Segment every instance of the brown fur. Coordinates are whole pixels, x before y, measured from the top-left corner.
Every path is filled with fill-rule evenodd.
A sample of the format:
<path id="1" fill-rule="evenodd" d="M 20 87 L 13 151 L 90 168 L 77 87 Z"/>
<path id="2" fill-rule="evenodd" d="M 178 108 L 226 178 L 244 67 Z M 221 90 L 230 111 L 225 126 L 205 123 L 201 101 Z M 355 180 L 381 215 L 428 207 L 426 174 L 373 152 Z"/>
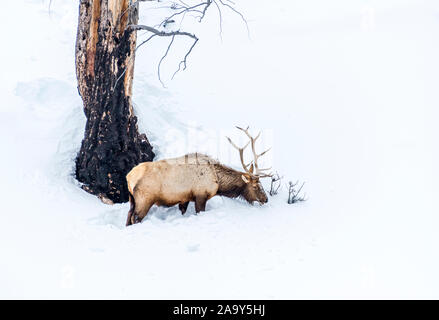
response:
<path id="1" fill-rule="evenodd" d="M 128 173 L 127 178 L 131 207 L 127 219 L 127 225 L 139 222 L 145 217 L 152 205 L 166 206 L 170 207 L 178 204 L 181 211 L 184 214 L 190 201 L 195 202 L 195 209 L 197 213 L 205 210 L 206 202 L 215 195 L 219 195 L 233 198 L 241 197 L 250 203 L 257 201 L 261 203 L 267 202 L 267 198 L 258 178 L 223 165 L 206 155 L 196 153 L 177 158 L 142 163 L 135 167 Z"/>

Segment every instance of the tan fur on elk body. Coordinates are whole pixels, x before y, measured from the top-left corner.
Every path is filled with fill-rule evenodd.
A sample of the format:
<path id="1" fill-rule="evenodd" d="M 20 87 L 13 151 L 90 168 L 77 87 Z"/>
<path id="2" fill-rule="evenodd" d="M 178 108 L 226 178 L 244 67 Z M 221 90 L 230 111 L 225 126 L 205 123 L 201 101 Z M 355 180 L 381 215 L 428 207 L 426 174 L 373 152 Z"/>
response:
<path id="1" fill-rule="evenodd" d="M 179 205 L 180 210 L 184 214 L 190 201 L 194 201 L 196 212 L 204 211 L 207 200 L 216 195 L 221 195 L 234 198 L 241 197 L 251 203 L 255 201 L 266 203 L 267 197 L 259 181 L 258 177 L 251 174 L 238 171 L 223 165 L 205 154 L 193 153 L 178 158 L 142 163 L 133 168 L 127 175 L 127 180 L 130 197 L 131 208 L 128 214 L 127 225 L 139 222 L 145 217 L 152 205 L 169 206 Z"/>

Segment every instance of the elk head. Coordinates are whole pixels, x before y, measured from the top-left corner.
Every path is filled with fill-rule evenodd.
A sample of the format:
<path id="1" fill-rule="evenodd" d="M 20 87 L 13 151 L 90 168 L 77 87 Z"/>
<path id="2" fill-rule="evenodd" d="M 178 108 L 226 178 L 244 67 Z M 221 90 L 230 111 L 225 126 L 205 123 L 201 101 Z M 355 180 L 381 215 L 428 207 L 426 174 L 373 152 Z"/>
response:
<path id="1" fill-rule="evenodd" d="M 227 138 L 234 148 L 238 150 L 240 156 L 241 164 L 245 172 L 242 173 L 241 177 L 245 184 L 242 195 L 249 203 L 253 203 L 254 201 L 258 201 L 261 205 L 269 201 L 260 181 L 260 178 L 270 177 L 273 175 L 262 173 L 265 171 L 270 170 L 270 168 L 263 169 L 259 168 L 258 163 L 258 159 L 263 155 L 271 149 L 268 149 L 258 155 L 255 149 L 255 141 L 260 137 L 261 131 L 255 138 L 250 135 L 248 131 L 249 127 L 245 129 L 238 127 L 237 128 L 245 133 L 250 140 L 244 147 L 240 148 L 228 137 Z M 244 150 L 250 143 L 254 159 L 247 165 L 244 160 Z"/>

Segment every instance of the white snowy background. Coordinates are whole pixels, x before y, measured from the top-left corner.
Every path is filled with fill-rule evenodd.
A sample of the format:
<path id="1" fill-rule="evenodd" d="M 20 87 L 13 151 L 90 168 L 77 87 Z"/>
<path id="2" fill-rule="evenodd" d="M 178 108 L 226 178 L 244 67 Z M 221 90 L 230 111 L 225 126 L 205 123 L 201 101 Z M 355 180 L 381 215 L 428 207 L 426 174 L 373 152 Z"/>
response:
<path id="1" fill-rule="evenodd" d="M 439 298 L 438 216 L 439 60 L 439 2 L 432 0 L 276 0 L 236 0 L 237 7 L 247 18 L 251 36 L 238 15 L 223 9 L 223 31 L 220 37 L 218 15 L 212 8 L 202 24 L 188 25 L 201 39 L 188 60 L 188 69 L 170 79 L 190 41 L 179 39 L 162 66 L 163 88 L 157 77 L 157 64 L 170 39 L 156 39 L 137 51 L 133 98 L 141 132 L 147 132 L 159 159 L 195 151 L 206 152 L 239 170 L 239 158 L 224 139 L 226 134 L 243 143 L 234 125 L 250 125 L 253 133 L 262 128 L 264 137 L 257 148 L 274 147 L 265 161 L 285 177 L 282 191 L 264 206 L 250 206 L 242 201 L 216 197 L 207 203 L 207 211 L 195 216 L 193 205 L 183 217 L 177 208 L 154 208 L 141 224 L 124 228 L 128 204 L 109 206 L 81 190 L 73 177 L 74 159 L 79 149 L 86 120 L 76 86 L 74 51 L 79 1 L 53 0 L 49 13 L 49 0 L 15 0 L 2 3 L 0 24 L 3 30 L 0 54 L 0 196 L 0 298 L 199 298 L 291 299 L 296 298 Z M 304 181 L 308 202 L 287 205 L 286 181 Z M 162 15 L 145 5 L 141 5 L 141 23 L 152 23 Z M 147 36 L 140 31 L 139 42 Z"/>

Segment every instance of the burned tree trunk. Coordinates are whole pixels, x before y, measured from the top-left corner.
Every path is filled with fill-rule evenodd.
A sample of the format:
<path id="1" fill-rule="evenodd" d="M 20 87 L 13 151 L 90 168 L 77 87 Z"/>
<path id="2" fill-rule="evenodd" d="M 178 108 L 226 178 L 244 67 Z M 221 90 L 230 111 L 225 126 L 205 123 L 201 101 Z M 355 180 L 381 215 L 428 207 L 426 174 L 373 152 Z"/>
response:
<path id="1" fill-rule="evenodd" d="M 85 114 L 87 119 L 84 138 L 76 162 L 76 178 L 82 183 L 85 190 L 103 199 L 107 199 L 117 203 L 128 201 L 128 191 L 125 176 L 138 163 L 152 160 L 154 156 L 151 146 L 145 134 L 139 134 L 137 126 L 137 119 L 133 112 L 131 99 L 136 40 L 136 32 L 127 28 L 128 25 L 137 24 L 138 16 L 138 3 L 131 0 L 81 0 L 80 5 L 79 19 L 76 46 L 76 70 L 78 82 L 78 89 L 83 101 Z"/>

